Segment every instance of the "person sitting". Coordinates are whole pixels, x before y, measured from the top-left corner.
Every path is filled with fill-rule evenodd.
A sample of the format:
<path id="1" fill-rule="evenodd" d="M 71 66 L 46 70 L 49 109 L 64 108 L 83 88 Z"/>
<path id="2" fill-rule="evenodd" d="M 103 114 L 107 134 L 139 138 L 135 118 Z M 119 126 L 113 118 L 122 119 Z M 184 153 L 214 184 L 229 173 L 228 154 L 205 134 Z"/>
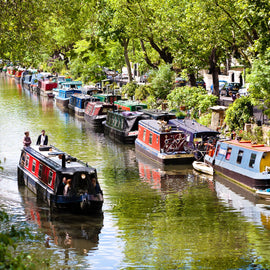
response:
<path id="1" fill-rule="evenodd" d="M 65 186 L 66 186 L 67 181 L 66 177 L 63 177 L 62 181 L 59 186 L 57 191 L 57 195 L 63 195 Z"/>
<path id="2" fill-rule="evenodd" d="M 26 147 L 30 146 L 32 142 L 31 143 L 31 139 L 29 135 L 29 131 L 27 131 L 24 133 L 25 135 L 23 142 L 23 145 Z"/>
<path id="3" fill-rule="evenodd" d="M 45 130 L 42 130 L 40 135 L 39 135 L 37 140 L 36 145 L 47 145 L 48 143 L 48 136 L 45 134 Z"/>
<path id="4" fill-rule="evenodd" d="M 91 180 L 91 193 L 94 194 L 102 193 L 101 189 L 98 183 L 96 178 L 94 176 Z"/>
<path id="5" fill-rule="evenodd" d="M 71 179 L 68 179 L 66 185 L 65 184 L 63 195 L 66 196 L 70 195 L 71 187 Z"/>

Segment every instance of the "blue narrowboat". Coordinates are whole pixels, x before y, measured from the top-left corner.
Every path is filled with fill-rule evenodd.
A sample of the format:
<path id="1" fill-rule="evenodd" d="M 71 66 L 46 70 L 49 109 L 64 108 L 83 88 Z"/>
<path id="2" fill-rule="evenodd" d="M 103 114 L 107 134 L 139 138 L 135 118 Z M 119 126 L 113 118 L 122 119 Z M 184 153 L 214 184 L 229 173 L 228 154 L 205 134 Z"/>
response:
<path id="1" fill-rule="evenodd" d="M 65 108 L 68 108 L 68 106 L 71 96 L 76 93 L 81 93 L 82 91 L 82 82 L 80 81 L 68 81 L 61 83 L 61 88 L 58 89 L 58 94 L 55 98 L 57 106 L 58 105 Z"/>
<path id="2" fill-rule="evenodd" d="M 205 157 L 205 162 L 212 165 L 215 172 L 219 173 L 229 178 L 234 181 L 251 189 L 262 189 L 270 187 L 270 147 L 262 145 L 251 144 L 251 142 L 247 141 L 228 140 L 226 141 L 219 141 L 214 145 L 209 145 L 208 151 Z"/>
<path id="3" fill-rule="evenodd" d="M 97 213 L 102 211 L 103 199 L 102 190 L 101 190 L 98 182 L 96 169 L 83 162 L 52 146 L 38 146 L 34 147 L 24 147 L 21 152 L 20 160 L 18 166 L 18 185 L 23 186 L 27 186 L 30 190 L 36 194 L 37 198 L 47 202 L 51 208 L 56 208 L 61 209 L 65 208 L 71 210 L 79 211 L 83 213 Z M 67 180 L 68 186 L 65 186 L 65 181 Z"/>
<path id="4" fill-rule="evenodd" d="M 86 106 L 86 102 L 91 100 L 91 96 L 80 93 L 76 93 L 72 94 L 69 101 L 68 108 L 75 113 L 75 115 L 80 117 L 84 117 L 85 108 Z"/>

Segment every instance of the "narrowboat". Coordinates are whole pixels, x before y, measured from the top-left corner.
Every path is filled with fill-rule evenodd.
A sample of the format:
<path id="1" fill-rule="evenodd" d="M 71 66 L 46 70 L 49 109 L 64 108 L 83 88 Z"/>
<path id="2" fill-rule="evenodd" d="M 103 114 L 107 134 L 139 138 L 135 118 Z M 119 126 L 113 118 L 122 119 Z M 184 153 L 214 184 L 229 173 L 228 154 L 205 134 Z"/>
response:
<path id="1" fill-rule="evenodd" d="M 250 189 L 261 189 L 270 188 L 270 147 L 262 145 L 251 144 L 251 142 L 247 141 L 227 140 L 222 141 L 217 141 L 216 145 L 209 144 L 207 153 L 205 156 L 205 162 L 212 165 L 215 172 L 227 177 L 231 180 Z"/>
<path id="2" fill-rule="evenodd" d="M 138 124 L 140 120 L 149 118 L 149 116 L 146 116 L 144 113 L 136 111 L 108 111 L 106 121 L 103 122 L 105 135 L 107 135 L 111 138 L 121 143 L 132 144 L 135 140 L 138 134 Z"/>
<path id="3" fill-rule="evenodd" d="M 93 97 L 97 98 L 100 101 L 105 103 L 109 103 L 112 104 L 116 102 L 117 101 L 121 100 L 121 95 L 108 94 L 104 93 L 98 93 L 93 95 Z"/>
<path id="4" fill-rule="evenodd" d="M 55 80 L 48 79 L 44 79 L 46 80 L 39 80 L 38 83 L 38 90 L 40 94 L 40 95 L 48 97 L 54 97 L 53 89 L 57 87 L 57 82 L 53 81 Z"/>
<path id="5" fill-rule="evenodd" d="M 62 107 L 67 108 L 68 108 L 68 106 L 71 96 L 76 93 L 82 93 L 82 82 L 80 81 L 66 81 L 61 84 L 61 88 L 58 89 L 58 94 L 55 99 L 56 100 L 56 104 Z"/>
<path id="6" fill-rule="evenodd" d="M 30 90 L 32 75 L 31 73 L 26 73 L 28 74 L 23 75 L 22 84 L 23 88 L 29 90 Z"/>
<path id="7" fill-rule="evenodd" d="M 114 102 L 115 105 L 118 110 L 129 111 L 138 111 L 143 109 L 147 109 L 147 105 L 146 104 L 135 101 L 125 100 L 119 100 Z"/>
<path id="8" fill-rule="evenodd" d="M 75 113 L 76 116 L 80 117 L 84 117 L 85 107 L 86 102 L 90 100 L 92 98 L 88 95 L 87 95 L 80 93 L 75 93 L 73 94 L 72 94 L 70 99 L 69 102 L 68 107 L 71 111 Z"/>
<path id="9" fill-rule="evenodd" d="M 150 159 L 156 162 L 163 164 L 178 164 L 191 163 L 194 159 L 194 155 L 193 151 L 194 149 L 192 142 L 189 142 L 187 136 L 183 131 L 178 129 L 177 122 L 180 121 L 176 119 L 172 119 L 167 122 L 159 120 L 154 120 L 143 120 L 139 122 L 138 136 L 135 142 L 135 147 L 136 151 L 146 156 Z"/>
<path id="10" fill-rule="evenodd" d="M 194 152 L 196 160 L 203 160 L 203 158 L 206 152 L 206 150 L 208 143 L 214 144 L 219 138 L 218 139 L 219 134 L 220 133 L 216 131 L 201 124 L 200 124 L 194 120 L 190 119 L 179 119 L 171 121 L 171 123 L 174 122 L 178 129 L 183 131 L 187 135 L 187 139 L 188 141 L 193 143 L 194 144 L 194 148 L 196 151 Z"/>
<path id="11" fill-rule="evenodd" d="M 102 124 L 102 122 L 106 120 L 108 111 L 113 111 L 114 104 L 113 106 L 113 104 L 97 101 L 88 101 L 86 104 L 84 116 L 84 118 L 90 125 L 94 127 L 99 128 L 103 127 Z"/>
<path id="12" fill-rule="evenodd" d="M 20 81 L 22 74 L 25 70 L 21 68 L 19 68 L 15 73 L 15 79 L 18 83 Z"/>
<path id="13" fill-rule="evenodd" d="M 20 160 L 18 166 L 18 184 L 21 186 L 27 186 L 30 190 L 36 194 L 37 198 L 45 201 L 49 204 L 51 208 L 64 208 L 77 211 L 84 213 L 97 213 L 102 211 L 103 199 L 102 191 L 97 180 L 97 174 L 96 169 L 89 166 L 85 163 L 52 146 L 37 146 L 35 147 L 24 147 L 21 152 Z M 71 179 L 69 191 L 67 194 L 62 190 L 66 188 L 64 184 L 65 179 L 69 183 Z"/>

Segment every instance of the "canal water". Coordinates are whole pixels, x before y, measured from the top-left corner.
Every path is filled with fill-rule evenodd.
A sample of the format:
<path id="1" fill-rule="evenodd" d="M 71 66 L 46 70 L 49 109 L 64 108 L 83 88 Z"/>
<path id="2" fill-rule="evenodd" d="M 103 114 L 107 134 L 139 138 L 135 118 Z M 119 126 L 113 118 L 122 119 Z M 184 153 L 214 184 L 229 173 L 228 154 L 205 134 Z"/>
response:
<path id="1" fill-rule="evenodd" d="M 259 201 L 250 193 L 220 177 L 209 177 L 195 173 L 190 165 L 160 167 L 137 155 L 133 146 L 117 144 L 89 127 L 84 121 L 58 108 L 53 99 L 42 98 L 24 89 L 12 79 L 0 76 L 0 159 L 3 170 L 0 170 L 0 207 L 10 215 L 10 222 L 20 228 L 28 227 L 33 234 L 41 237 L 39 241 L 29 241 L 17 244 L 26 252 L 36 251 L 41 258 L 48 258 L 49 262 L 45 269 L 255 269 L 270 269 L 270 206 L 264 201 Z M 97 169 L 99 180 L 104 193 L 103 215 L 91 217 L 65 213 L 52 214 L 46 204 L 37 201 L 33 193 L 25 188 L 17 188 L 17 168 L 24 132 L 28 130 L 34 144 L 42 129 L 45 129 L 49 137 L 49 143 L 88 163 Z"/>

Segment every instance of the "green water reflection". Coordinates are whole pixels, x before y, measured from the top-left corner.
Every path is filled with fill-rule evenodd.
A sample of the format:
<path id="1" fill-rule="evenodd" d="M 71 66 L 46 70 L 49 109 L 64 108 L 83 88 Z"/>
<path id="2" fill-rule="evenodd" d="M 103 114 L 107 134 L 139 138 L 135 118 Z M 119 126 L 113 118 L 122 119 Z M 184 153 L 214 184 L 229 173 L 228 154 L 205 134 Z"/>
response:
<path id="1" fill-rule="evenodd" d="M 96 167 L 105 196 L 104 211 L 104 226 L 99 233 L 100 240 L 90 254 L 84 254 L 85 258 L 83 264 L 80 256 L 81 268 L 98 269 L 255 269 L 265 269 L 270 268 L 270 212 L 261 213 L 253 207 L 247 209 L 261 224 L 248 220 L 244 213 L 231 207 L 228 203 L 218 197 L 215 187 L 215 182 L 194 174 L 190 166 L 175 167 L 170 169 L 154 167 L 137 158 L 133 146 L 124 146 L 113 142 L 99 133 L 95 133 L 85 122 L 74 117 L 56 107 L 52 100 L 42 99 L 17 88 L 6 80 L 2 80 L 0 84 L 0 106 L 1 119 L 0 152 L 11 160 L 7 169 L 12 171 L 12 167 L 17 164 L 17 159 L 11 156 L 8 152 L 17 153 L 20 148 L 24 130 L 29 129 L 32 139 L 36 139 L 41 129 L 45 128 L 49 137 L 49 142 Z M 8 146 L 3 139 L 8 137 L 12 144 Z"/>

